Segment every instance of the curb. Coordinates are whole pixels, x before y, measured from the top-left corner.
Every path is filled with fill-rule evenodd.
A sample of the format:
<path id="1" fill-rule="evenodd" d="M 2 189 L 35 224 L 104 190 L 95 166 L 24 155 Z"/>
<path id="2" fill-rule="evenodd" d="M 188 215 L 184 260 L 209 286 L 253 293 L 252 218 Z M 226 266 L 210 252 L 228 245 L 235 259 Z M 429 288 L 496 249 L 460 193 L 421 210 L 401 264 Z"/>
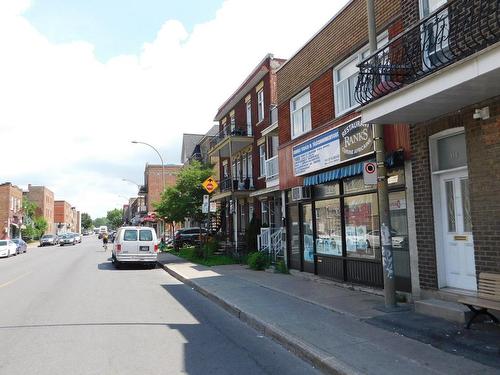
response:
<path id="1" fill-rule="evenodd" d="M 232 315 L 264 335 L 268 337 L 299 357 L 308 362 L 314 367 L 327 374 L 340 375 L 354 375 L 361 374 L 359 371 L 319 350 L 321 349 L 316 349 L 283 331 L 277 327 L 241 310 L 234 305 L 222 299 L 215 294 L 200 286 L 191 280 L 187 279 L 164 264 L 157 262 L 160 267 L 173 277 L 191 287 L 196 291 L 217 304 Z"/>

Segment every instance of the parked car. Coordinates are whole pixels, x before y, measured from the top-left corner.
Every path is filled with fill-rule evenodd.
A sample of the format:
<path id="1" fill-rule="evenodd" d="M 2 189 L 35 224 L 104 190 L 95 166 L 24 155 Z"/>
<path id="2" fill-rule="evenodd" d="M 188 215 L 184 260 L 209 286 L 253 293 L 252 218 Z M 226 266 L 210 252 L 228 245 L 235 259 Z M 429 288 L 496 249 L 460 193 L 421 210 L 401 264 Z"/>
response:
<path id="1" fill-rule="evenodd" d="M 159 245 L 154 228 L 144 227 L 125 226 L 118 229 L 112 251 L 112 260 L 116 268 L 118 268 L 125 263 L 139 263 L 151 266 L 153 268 L 156 266 L 157 256 L 159 249 Z"/>
<path id="2" fill-rule="evenodd" d="M 40 239 L 40 246 L 55 245 L 57 245 L 59 241 L 59 240 L 58 236 L 51 234 L 44 234 Z"/>
<path id="3" fill-rule="evenodd" d="M 60 237 L 60 246 L 69 245 L 75 245 L 77 241 L 74 235 L 70 233 L 66 233 Z"/>
<path id="4" fill-rule="evenodd" d="M 175 248 L 179 248 L 185 245 L 193 245 L 199 243 L 200 239 L 200 227 L 191 227 L 189 228 L 183 228 L 176 231 L 174 235 L 174 239 L 173 244 Z M 208 235 L 208 231 L 204 228 L 201 228 L 201 236 L 203 237 Z"/>
<path id="5" fill-rule="evenodd" d="M 11 240 L 0 240 L 0 257 L 9 257 L 12 255 L 16 255 L 17 247 L 17 245 Z"/>
<path id="6" fill-rule="evenodd" d="M 90 231 L 86 230 L 83 230 L 82 234 L 84 235 L 82 236 L 87 236 L 91 234 Z"/>
<path id="7" fill-rule="evenodd" d="M 78 233 L 70 233 L 74 236 L 77 243 L 81 243 L 82 241 L 82 236 Z"/>
<path id="8" fill-rule="evenodd" d="M 23 240 L 19 238 L 17 238 L 12 240 L 16 245 L 16 254 L 26 253 L 27 251 L 27 243 Z"/>

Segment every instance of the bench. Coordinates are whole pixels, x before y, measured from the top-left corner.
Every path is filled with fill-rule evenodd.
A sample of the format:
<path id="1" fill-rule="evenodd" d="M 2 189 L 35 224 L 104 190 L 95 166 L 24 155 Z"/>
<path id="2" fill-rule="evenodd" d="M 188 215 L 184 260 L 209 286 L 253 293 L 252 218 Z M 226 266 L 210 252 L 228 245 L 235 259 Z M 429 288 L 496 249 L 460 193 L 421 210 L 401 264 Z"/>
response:
<path id="1" fill-rule="evenodd" d="M 479 275 L 479 281 L 477 297 L 463 297 L 457 301 L 467 306 L 473 313 L 466 326 L 467 329 L 469 329 L 474 319 L 481 315 L 488 315 L 495 323 L 499 323 L 499 321 L 493 314 L 488 311 L 488 309 L 496 310 L 500 310 L 500 274 L 481 272 Z"/>

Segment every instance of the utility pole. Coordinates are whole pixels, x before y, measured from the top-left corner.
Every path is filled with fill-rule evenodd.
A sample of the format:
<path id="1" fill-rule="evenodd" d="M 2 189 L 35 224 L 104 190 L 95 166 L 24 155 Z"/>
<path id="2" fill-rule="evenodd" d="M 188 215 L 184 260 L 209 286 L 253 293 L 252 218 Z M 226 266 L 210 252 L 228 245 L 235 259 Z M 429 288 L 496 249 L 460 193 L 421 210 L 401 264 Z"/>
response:
<path id="1" fill-rule="evenodd" d="M 380 225 L 382 259 L 384 278 L 384 291 L 385 307 L 389 309 L 396 307 L 396 297 L 392 242 L 388 190 L 387 176 L 385 162 L 384 128 L 383 124 L 374 124 L 374 141 L 376 156 L 378 182 L 377 183 L 379 211 Z M 369 39 L 370 54 L 373 55 L 377 49 L 376 29 L 374 0 L 367 0 L 368 35 Z"/>

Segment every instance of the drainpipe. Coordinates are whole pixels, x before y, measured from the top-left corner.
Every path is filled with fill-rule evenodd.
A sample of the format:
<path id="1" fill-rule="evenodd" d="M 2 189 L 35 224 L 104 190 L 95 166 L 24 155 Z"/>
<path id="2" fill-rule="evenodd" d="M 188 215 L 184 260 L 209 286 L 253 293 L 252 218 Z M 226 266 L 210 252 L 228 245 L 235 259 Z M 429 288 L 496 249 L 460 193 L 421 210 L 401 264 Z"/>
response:
<path id="1" fill-rule="evenodd" d="M 374 124 L 374 140 L 376 156 L 377 170 L 378 180 L 377 184 L 379 211 L 383 269 L 384 277 L 384 290 L 385 308 L 390 309 L 396 307 L 396 298 L 394 268 L 392 245 L 390 216 L 389 205 L 387 176 L 386 172 L 385 159 L 384 128 L 383 124 Z M 377 49 L 377 45 L 374 0 L 367 0 L 368 35 L 369 39 L 370 54 L 374 54 Z"/>

